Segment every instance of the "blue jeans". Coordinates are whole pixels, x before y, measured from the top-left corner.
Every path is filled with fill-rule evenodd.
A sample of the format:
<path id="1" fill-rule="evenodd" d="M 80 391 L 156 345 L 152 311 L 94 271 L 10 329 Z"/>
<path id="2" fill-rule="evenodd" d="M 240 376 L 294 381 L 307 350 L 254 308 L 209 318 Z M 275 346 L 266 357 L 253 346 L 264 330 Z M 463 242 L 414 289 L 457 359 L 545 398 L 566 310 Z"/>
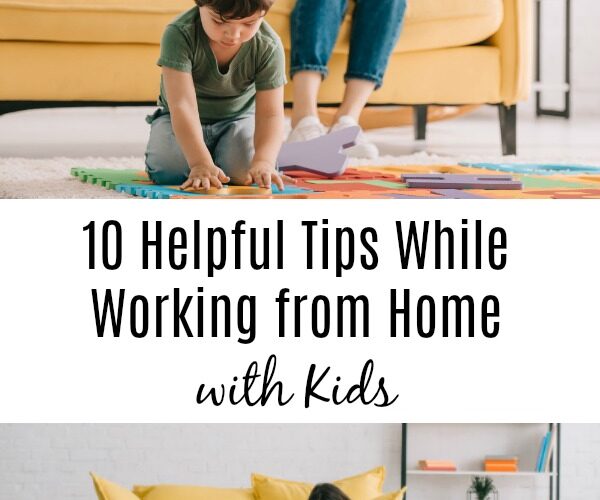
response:
<path id="1" fill-rule="evenodd" d="M 349 57 L 345 79 L 361 79 L 374 82 L 377 89 L 381 86 L 385 70 L 390 56 L 399 36 L 406 7 L 406 0 L 356 0 L 352 20 Z M 291 63 L 290 72 L 292 77 L 296 72 L 306 70 L 318 72 L 327 77 L 327 64 L 338 36 L 339 30 L 348 6 L 348 0 L 298 0 L 291 15 Z"/>
<path id="2" fill-rule="evenodd" d="M 217 122 L 213 124 L 202 124 L 204 142 L 209 150 L 214 163 L 220 168 L 231 178 L 230 184 L 243 184 L 254 155 L 254 130 L 255 126 L 254 115 L 245 115 L 237 118 Z M 161 114 L 159 110 L 146 119 L 151 123 L 150 136 L 146 150 L 146 169 L 150 178 L 157 184 L 172 185 L 180 185 L 187 179 L 190 171 L 187 161 L 177 142 L 172 126 L 170 114 Z"/>

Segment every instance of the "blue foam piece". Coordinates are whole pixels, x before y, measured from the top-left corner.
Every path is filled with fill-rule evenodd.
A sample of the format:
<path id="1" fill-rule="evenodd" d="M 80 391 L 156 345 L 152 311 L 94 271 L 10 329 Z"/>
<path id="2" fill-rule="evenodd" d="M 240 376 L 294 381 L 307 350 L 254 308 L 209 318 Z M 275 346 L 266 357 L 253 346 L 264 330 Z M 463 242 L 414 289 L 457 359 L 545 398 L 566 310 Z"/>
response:
<path id="1" fill-rule="evenodd" d="M 503 172 L 526 174 L 548 175 L 574 173 L 575 174 L 600 174 L 600 167 L 595 166 L 577 165 L 550 164 L 504 163 L 469 162 L 460 162 L 458 165 L 493 170 Z"/>
<path id="2" fill-rule="evenodd" d="M 316 191 L 298 187 L 293 185 L 285 184 L 283 191 L 279 191 L 275 185 L 272 185 L 272 194 L 275 195 L 282 194 L 280 195 L 301 194 L 313 193 Z"/>

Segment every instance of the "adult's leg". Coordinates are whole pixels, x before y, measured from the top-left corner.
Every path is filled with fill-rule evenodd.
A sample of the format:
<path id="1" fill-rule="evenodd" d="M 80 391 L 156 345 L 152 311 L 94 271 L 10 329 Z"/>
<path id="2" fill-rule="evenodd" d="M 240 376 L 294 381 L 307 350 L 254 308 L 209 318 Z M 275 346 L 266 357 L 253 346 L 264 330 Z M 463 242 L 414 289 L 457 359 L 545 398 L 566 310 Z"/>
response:
<path id="1" fill-rule="evenodd" d="M 322 74 L 315 71 L 300 71 L 293 76 L 294 94 L 294 98 L 292 108 L 292 114 L 291 121 L 292 127 L 295 127 L 299 121 L 308 116 L 318 116 L 318 110 L 317 101 L 319 88 L 322 80 Z"/>
<path id="2" fill-rule="evenodd" d="M 372 91 L 380 87 L 391 54 L 399 37 L 406 8 L 406 0 L 356 0 L 351 33 L 349 61 L 345 77 L 347 85 L 343 101 L 338 111 L 336 118 L 343 115 L 349 115 L 357 120 Z"/>
<path id="3" fill-rule="evenodd" d="M 333 122 L 336 123 L 341 116 L 349 116 L 358 122 L 360 115 L 376 85 L 374 81 L 365 79 L 351 78 L 346 80 L 346 84 L 344 92 L 343 100 L 336 113 Z"/>
<path id="4" fill-rule="evenodd" d="M 244 185 L 254 154 L 254 141 L 255 119 L 254 114 L 234 120 L 221 122 L 213 126 L 216 138 L 216 143 L 214 153 L 214 162 L 219 167 L 231 178 L 231 184 L 240 185 Z"/>
<path id="5" fill-rule="evenodd" d="M 307 116 L 317 116 L 317 94 L 321 81 L 328 73 L 327 66 L 340 29 L 347 7 L 347 0 L 297 0 L 291 16 L 291 59 L 290 72 L 294 85 L 294 98 L 292 120 L 292 126 L 296 125 L 301 119 Z"/>

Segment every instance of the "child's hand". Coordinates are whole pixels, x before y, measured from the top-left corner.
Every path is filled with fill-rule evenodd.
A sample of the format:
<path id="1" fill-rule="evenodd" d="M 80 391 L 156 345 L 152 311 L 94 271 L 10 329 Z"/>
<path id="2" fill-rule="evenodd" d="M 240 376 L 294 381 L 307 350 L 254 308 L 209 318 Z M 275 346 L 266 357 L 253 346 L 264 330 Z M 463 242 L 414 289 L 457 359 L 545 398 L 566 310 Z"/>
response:
<path id="1" fill-rule="evenodd" d="M 295 183 L 295 180 L 285 175 L 280 175 L 272 164 L 266 161 L 257 160 L 252 162 L 245 184 L 247 185 L 255 183 L 262 188 L 270 188 L 273 182 L 281 192 L 284 190 L 284 182 L 289 183 Z"/>
<path id="2" fill-rule="evenodd" d="M 219 189 L 223 187 L 223 183 L 229 182 L 230 179 L 220 168 L 213 164 L 200 164 L 192 167 L 187 180 L 181 185 L 181 189 L 191 188 L 194 189 L 204 189 L 208 190 L 211 186 Z"/>

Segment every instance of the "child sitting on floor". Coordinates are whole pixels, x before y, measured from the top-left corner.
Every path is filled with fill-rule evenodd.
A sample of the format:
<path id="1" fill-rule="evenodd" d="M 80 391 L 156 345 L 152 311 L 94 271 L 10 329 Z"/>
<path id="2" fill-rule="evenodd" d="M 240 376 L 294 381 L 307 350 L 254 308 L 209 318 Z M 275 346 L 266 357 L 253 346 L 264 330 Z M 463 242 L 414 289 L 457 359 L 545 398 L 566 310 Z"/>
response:
<path id="1" fill-rule="evenodd" d="M 323 484 L 318 484 L 313 488 L 311 492 L 308 500 L 350 500 L 348 496 L 343 493 L 339 488 L 334 485 L 330 483 L 321 483 Z"/>
<path id="2" fill-rule="evenodd" d="M 263 19 L 274 0 L 195 0 L 197 6 L 182 14 L 167 26 L 162 38 L 158 64 L 162 69 L 159 109 L 146 119 L 152 125 L 146 152 L 146 168 L 151 179 L 158 184 L 181 184 L 181 188 L 207 189 L 211 187 L 221 188 L 223 183 L 230 182 L 240 185 L 257 184 L 261 187 L 270 187 L 273 181 L 281 191 L 283 182 L 276 169 L 276 159 L 282 143 L 284 123 L 283 106 L 283 86 L 285 82 L 284 53 L 280 39 Z"/>

